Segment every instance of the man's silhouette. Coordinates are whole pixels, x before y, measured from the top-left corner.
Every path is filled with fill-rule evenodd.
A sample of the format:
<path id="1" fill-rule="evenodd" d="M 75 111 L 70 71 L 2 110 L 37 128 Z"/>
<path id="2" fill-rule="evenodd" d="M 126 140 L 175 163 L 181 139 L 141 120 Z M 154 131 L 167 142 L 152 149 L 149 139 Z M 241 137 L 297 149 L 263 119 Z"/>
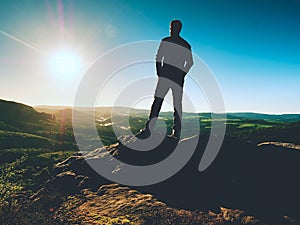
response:
<path id="1" fill-rule="evenodd" d="M 193 60 L 191 50 L 191 45 L 179 35 L 182 28 L 182 23 L 178 20 L 173 20 L 170 24 L 170 36 L 162 39 L 158 51 L 156 58 L 156 67 L 158 78 L 158 82 L 156 87 L 154 99 L 149 117 L 144 129 L 136 136 L 140 138 L 146 138 L 150 136 L 160 111 L 164 98 L 169 90 L 170 89 L 172 90 L 174 110 L 174 118 L 172 136 L 179 138 L 181 131 L 182 103 L 183 88 L 185 75 L 187 74 L 193 64 Z"/>

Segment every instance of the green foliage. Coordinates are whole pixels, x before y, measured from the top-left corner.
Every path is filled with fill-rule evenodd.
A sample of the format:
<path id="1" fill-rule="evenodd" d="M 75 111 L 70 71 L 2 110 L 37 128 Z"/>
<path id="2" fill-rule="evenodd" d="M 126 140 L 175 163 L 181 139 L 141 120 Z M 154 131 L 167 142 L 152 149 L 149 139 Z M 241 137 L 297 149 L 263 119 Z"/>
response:
<path id="1" fill-rule="evenodd" d="M 14 148 L 22 147 L 24 148 L 29 147 L 40 148 L 38 147 L 45 148 L 49 148 L 50 146 L 50 140 L 47 138 L 32 134 L 18 132 L 2 131 L 0 129 L 0 149 L 3 148 Z"/>
<path id="2" fill-rule="evenodd" d="M 0 116 L 1 120 L 7 124 L 14 125 L 19 125 L 20 127 L 20 123 L 25 122 L 29 123 L 30 122 L 35 122 L 35 123 L 41 120 L 46 120 L 50 118 L 50 115 L 48 114 L 43 113 L 39 113 L 31 107 L 26 105 L 14 102 L 2 100 L 0 100 L 0 108 L 5 110 L 0 110 Z"/>
<path id="3" fill-rule="evenodd" d="M 40 154 L 40 153 L 49 151 L 49 149 L 44 149 L 26 148 L 13 148 L 11 149 L 4 149 L 0 150 L 0 164 L 3 163 L 7 162 L 8 163 L 12 162 L 20 158 L 24 155 L 35 155 Z"/>
<path id="4" fill-rule="evenodd" d="M 32 194 L 44 185 L 46 181 L 50 176 L 55 164 L 65 159 L 74 154 L 74 151 L 60 151 L 52 152 L 48 149 L 25 149 L 9 149 L 1 150 L 2 156 L 11 157 L 11 162 L 7 162 L 0 165 L 0 224 L 4 224 L 5 221 L 8 224 L 15 224 L 8 221 L 16 221 L 13 215 L 20 214 L 20 209 L 26 218 L 19 218 L 25 224 L 33 224 L 34 220 L 36 224 L 40 224 L 36 221 L 43 221 L 49 219 L 46 214 L 39 210 L 39 214 L 35 215 L 33 214 L 37 213 L 30 210 L 24 212 L 21 204 L 13 197 L 25 191 L 28 195 Z M 27 214 L 32 214 L 31 217 Z"/>

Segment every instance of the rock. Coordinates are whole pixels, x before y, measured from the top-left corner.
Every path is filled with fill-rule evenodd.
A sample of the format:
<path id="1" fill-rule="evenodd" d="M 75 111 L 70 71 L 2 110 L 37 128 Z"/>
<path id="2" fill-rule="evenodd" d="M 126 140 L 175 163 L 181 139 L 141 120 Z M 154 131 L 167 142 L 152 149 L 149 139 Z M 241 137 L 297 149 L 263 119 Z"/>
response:
<path id="1" fill-rule="evenodd" d="M 278 150 L 278 144 L 263 144 L 258 147 L 253 144 L 246 143 L 233 138 L 226 138 L 218 155 L 215 160 L 207 170 L 199 172 L 198 167 L 209 137 L 202 136 L 181 140 L 175 143 L 173 139 L 166 138 L 151 151 L 141 151 L 133 150 L 127 146 L 136 143 L 136 137 L 121 137 L 120 142 L 105 148 L 99 148 L 87 154 L 85 158 L 94 160 L 115 157 L 122 161 L 143 165 L 159 161 L 171 154 L 175 147 L 179 146 L 184 153 L 186 145 L 200 138 L 195 152 L 190 160 L 180 171 L 170 178 L 160 183 L 148 186 L 134 187 L 128 187 L 117 185 L 102 177 L 93 170 L 86 161 L 84 156 L 74 156 L 58 164 L 54 174 L 45 187 L 35 194 L 33 199 L 43 201 L 47 207 L 58 207 L 57 217 L 61 218 L 66 209 L 65 204 L 73 204 L 75 211 L 68 214 L 71 220 L 77 221 L 77 217 L 83 218 L 86 224 L 90 221 L 101 221 L 105 224 L 115 218 L 119 223 L 138 224 L 262 224 L 294 224 L 284 218 L 293 218 L 293 221 L 299 221 L 299 209 L 298 204 L 300 200 L 299 192 L 300 186 L 297 176 L 300 170 L 299 159 L 299 151 L 286 151 L 288 147 L 295 149 L 293 145 L 279 145 L 286 150 Z M 117 165 L 111 172 L 119 173 L 123 169 L 121 165 Z M 65 197 L 70 195 L 74 198 L 70 203 Z M 95 213 L 100 217 L 94 218 Z M 256 218 L 262 219 L 262 223 Z"/>
<path id="2" fill-rule="evenodd" d="M 180 225 L 193 224 L 208 224 L 212 225 L 245 224 L 251 225 L 254 224 L 258 225 L 263 223 L 253 217 L 246 214 L 242 211 L 238 210 L 232 210 L 223 208 L 219 213 L 214 213 L 210 211 L 201 212 L 197 211 L 192 211 L 181 209 L 170 208 L 164 203 L 158 200 L 152 194 L 143 194 L 135 190 L 116 184 L 102 185 L 97 192 L 92 192 L 88 190 L 85 190 L 81 197 L 83 201 L 71 199 L 65 205 L 59 208 L 55 215 L 57 219 L 66 220 L 73 223 L 88 224 L 151 224 L 155 225 L 168 224 L 176 224 Z M 70 209 L 65 206 L 72 207 L 72 213 L 68 210 Z"/>
<path id="3" fill-rule="evenodd" d="M 281 147 L 287 150 L 300 150 L 300 145 L 293 144 L 293 143 L 277 142 L 263 142 L 257 145 L 259 147 L 264 146 L 268 146 Z"/>

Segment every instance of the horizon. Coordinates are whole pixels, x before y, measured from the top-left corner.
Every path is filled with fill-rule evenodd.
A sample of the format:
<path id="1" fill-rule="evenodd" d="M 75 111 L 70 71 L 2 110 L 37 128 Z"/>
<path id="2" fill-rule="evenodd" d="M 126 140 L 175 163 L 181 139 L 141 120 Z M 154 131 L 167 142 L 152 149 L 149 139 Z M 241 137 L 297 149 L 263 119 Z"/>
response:
<path id="1" fill-rule="evenodd" d="M 200 1 L 187 4 L 180 1 L 160 1 L 160 8 L 154 1 L 133 1 L 129 2 L 111 1 L 93 1 L 75 2 L 59 0 L 55 1 L 37 1 L 31 0 L 24 2 L 14 1 L 0 1 L 0 98 L 23 103 L 27 105 L 73 105 L 78 86 L 86 70 L 93 61 L 111 49 L 123 44 L 147 40 L 160 40 L 169 34 L 169 22 L 173 19 L 179 19 L 183 22 L 182 36 L 191 44 L 193 53 L 201 58 L 213 73 L 223 95 L 225 106 L 225 112 L 251 112 L 269 114 L 299 114 L 300 82 L 300 46 L 298 42 L 300 38 L 300 31 L 297 21 L 300 21 L 300 2 L 292 0 L 273 1 L 269 0 L 261 1 L 244 0 L 242 5 L 238 0 L 224 1 Z M 117 94 L 144 75 L 156 79 L 154 65 L 126 69 L 115 76 L 114 82 L 106 86 L 106 95 L 96 103 L 102 107 L 113 104 Z M 188 73 L 185 85 L 185 91 L 192 100 L 197 112 L 210 111 L 210 105 L 202 90 L 194 85 Z M 133 107 L 149 110 L 153 99 L 151 95 Z M 172 111 L 170 92 L 161 111 Z M 192 110 L 189 108 L 184 106 L 185 111 Z"/>
<path id="2" fill-rule="evenodd" d="M 223 113 L 217 113 L 209 111 L 199 111 L 195 112 L 183 111 L 183 113 L 199 113 L 197 114 L 205 113 L 224 114 L 244 113 L 247 114 L 247 113 L 252 114 L 250 113 L 256 114 L 275 115 L 300 115 L 300 113 L 289 113 L 291 112 L 275 113 L 258 112 L 252 111 L 226 111 Z M 70 105 L 31 105 L 21 102 L 13 101 L 15 100 L 0 99 L 5 101 L 12 102 L 19 104 L 23 104 L 35 108 L 51 107 L 56 108 L 71 109 L 74 107 Z M 138 110 L 143 110 L 150 111 L 150 109 L 144 108 L 138 108 L 122 106 L 95 106 L 95 108 L 110 108 L 114 107 L 119 108 L 128 108 Z M 173 112 L 172 110 L 168 111 L 162 110 L 161 112 L 167 113 L 171 113 Z M 86 107 L 81 107 L 84 108 L 88 108 Z"/>

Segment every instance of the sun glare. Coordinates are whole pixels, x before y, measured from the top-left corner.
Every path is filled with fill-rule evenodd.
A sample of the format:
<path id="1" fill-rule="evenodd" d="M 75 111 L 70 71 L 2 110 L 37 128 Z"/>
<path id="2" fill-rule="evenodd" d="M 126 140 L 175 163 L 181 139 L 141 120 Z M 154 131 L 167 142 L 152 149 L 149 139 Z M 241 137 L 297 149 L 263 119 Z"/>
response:
<path id="1" fill-rule="evenodd" d="M 78 72 L 79 72 L 81 66 L 81 62 L 79 58 L 76 54 L 71 52 L 63 51 L 64 52 L 59 52 L 53 55 L 50 60 L 51 66 L 54 71 L 59 75 L 66 76 L 71 76 Z"/>

